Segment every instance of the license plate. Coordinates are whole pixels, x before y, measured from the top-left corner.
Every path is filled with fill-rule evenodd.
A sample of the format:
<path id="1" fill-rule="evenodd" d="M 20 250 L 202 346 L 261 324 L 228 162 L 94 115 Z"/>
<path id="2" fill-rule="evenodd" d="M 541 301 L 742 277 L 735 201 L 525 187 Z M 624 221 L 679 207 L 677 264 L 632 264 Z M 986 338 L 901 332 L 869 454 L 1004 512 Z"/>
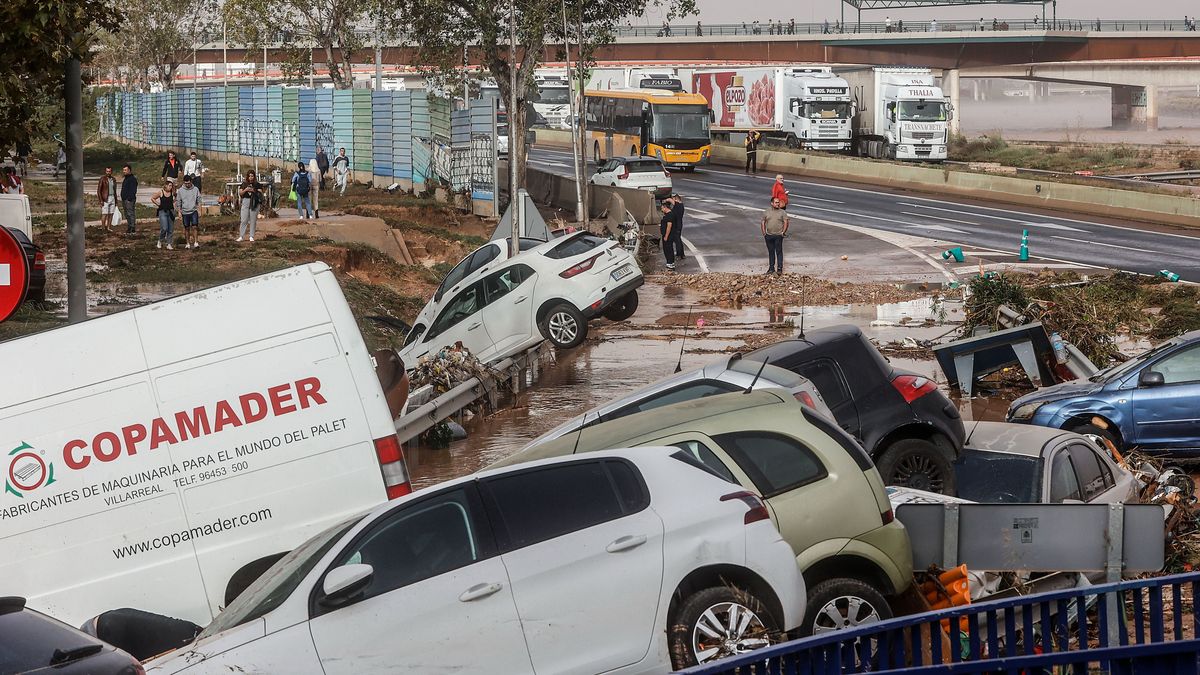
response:
<path id="1" fill-rule="evenodd" d="M 613 271 L 611 275 L 614 281 L 618 281 L 633 274 L 633 269 L 631 265 L 625 264 Z"/>

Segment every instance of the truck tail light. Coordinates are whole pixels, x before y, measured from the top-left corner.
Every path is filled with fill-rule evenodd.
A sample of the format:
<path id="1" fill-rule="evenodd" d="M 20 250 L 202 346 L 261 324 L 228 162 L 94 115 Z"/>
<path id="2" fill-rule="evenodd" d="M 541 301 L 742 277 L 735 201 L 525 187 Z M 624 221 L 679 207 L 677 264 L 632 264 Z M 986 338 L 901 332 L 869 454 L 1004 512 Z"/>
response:
<path id="1" fill-rule="evenodd" d="M 401 445 L 396 435 L 392 434 L 381 438 L 375 439 L 374 444 L 385 485 L 388 500 L 404 496 L 413 492 L 407 470 Z"/>
<path id="2" fill-rule="evenodd" d="M 937 388 L 935 383 L 927 378 L 921 376 L 911 375 L 899 375 L 892 380 L 892 384 L 901 395 L 906 402 L 910 403 L 923 396 L 936 390 Z"/>
<path id="3" fill-rule="evenodd" d="M 40 251 L 36 251 L 34 257 L 32 269 L 35 270 L 46 270 L 46 261 L 44 253 Z"/>
<path id="4" fill-rule="evenodd" d="M 805 391 L 795 392 L 793 397 L 807 407 L 815 409 L 816 407 L 815 402 L 809 393 Z"/>
<path id="5" fill-rule="evenodd" d="M 721 501 L 738 500 L 742 501 L 749 508 L 744 517 L 744 522 L 746 525 L 763 520 L 769 519 L 769 513 L 767 508 L 761 498 L 750 492 L 744 490 L 724 495 L 720 498 Z"/>
<path id="6" fill-rule="evenodd" d="M 570 278 L 591 269 L 602 253 L 599 253 L 588 259 L 570 267 L 560 273 L 559 276 L 565 279 Z"/>

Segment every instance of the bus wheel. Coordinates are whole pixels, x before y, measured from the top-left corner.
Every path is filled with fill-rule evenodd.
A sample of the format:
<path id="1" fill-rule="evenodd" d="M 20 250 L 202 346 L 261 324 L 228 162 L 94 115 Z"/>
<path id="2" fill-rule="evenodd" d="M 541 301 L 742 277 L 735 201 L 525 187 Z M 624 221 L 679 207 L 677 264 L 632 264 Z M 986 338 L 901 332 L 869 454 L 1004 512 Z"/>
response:
<path id="1" fill-rule="evenodd" d="M 598 141 L 594 142 L 593 156 L 593 160 L 596 165 L 599 165 L 601 161 L 600 152 L 600 147 Z"/>

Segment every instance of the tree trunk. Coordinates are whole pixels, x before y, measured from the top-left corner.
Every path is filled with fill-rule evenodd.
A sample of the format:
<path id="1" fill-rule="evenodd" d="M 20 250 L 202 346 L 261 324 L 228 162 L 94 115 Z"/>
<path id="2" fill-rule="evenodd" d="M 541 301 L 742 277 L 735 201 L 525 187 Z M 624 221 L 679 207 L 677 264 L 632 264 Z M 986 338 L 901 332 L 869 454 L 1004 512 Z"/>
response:
<path id="1" fill-rule="evenodd" d="M 343 81 L 339 88 L 345 89 L 349 89 L 353 88 L 353 74 L 351 62 L 351 52 L 344 44 L 341 48 L 343 70 Z"/>
<path id="2" fill-rule="evenodd" d="M 337 89 L 344 89 L 348 88 L 345 84 L 345 79 L 338 62 L 334 55 L 333 46 L 331 42 L 326 42 L 322 45 L 324 50 L 326 58 L 326 63 L 331 81 Z"/>

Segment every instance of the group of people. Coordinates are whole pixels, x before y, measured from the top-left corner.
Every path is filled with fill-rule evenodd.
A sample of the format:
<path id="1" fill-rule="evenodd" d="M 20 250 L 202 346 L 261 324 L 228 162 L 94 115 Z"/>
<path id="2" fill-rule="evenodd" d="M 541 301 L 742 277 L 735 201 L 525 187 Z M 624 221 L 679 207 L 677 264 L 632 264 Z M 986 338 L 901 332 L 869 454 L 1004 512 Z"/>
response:
<path id="1" fill-rule="evenodd" d="M 1196 27 L 1196 18 L 1185 15 L 1184 18 L 1184 25 L 1185 31 L 1189 31 L 1193 32 L 1197 30 Z"/>
<path id="2" fill-rule="evenodd" d="M 350 171 L 350 161 L 344 147 L 339 149 L 339 153 L 331 163 L 322 147 L 318 147 L 316 155 L 307 162 L 299 161 L 291 179 L 291 190 L 294 194 L 298 213 L 303 220 L 312 217 L 319 219 L 319 194 L 325 187 L 327 174 L 332 168 L 335 179 L 335 189 L 344 197 Z"/>

